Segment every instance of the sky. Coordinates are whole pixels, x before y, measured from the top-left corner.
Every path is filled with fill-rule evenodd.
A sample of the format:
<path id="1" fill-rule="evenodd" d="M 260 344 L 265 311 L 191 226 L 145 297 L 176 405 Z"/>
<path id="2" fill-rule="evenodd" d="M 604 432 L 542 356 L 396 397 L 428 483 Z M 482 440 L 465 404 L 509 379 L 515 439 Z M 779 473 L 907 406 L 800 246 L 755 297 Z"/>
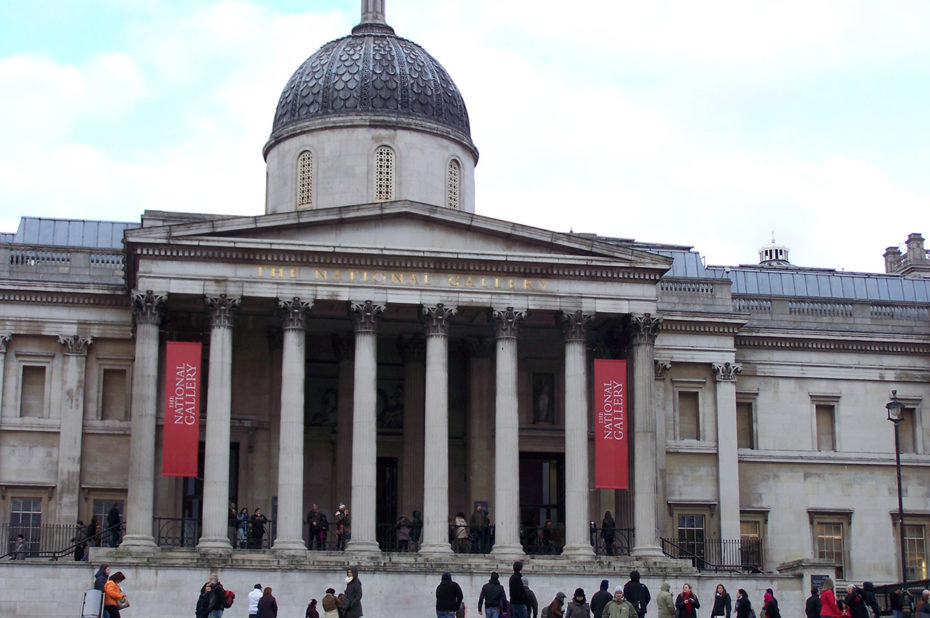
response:
<path id="1" fill-rule="evenodd" d="M 710 264 L 757 263 L 758 249 L 772 239 L 789 247 L 792 264 L 881 273 L 885 247 L 903 244 L 910 232 L 930 233 L 930 2 L 708 0 L 704 2 L 589 0 L 571 5 L 553 0 L 386 0 L 387 20 L 399 35 L 419 43 L 447 69 L 464 96 L 480 157 L 476 171 L 476 213 L 562 232 L 571 231 L 696 247 Z M 359 18 L 359 0 L 34 0 L 0 3 L 0 231 L 14 232 L 21 216 L 137 221 L 145 209 L 252 215 L 264 213 L 265 177 L 262 153 L 282 87 L 304 59 L 328 41 L 346 35 Z"/>

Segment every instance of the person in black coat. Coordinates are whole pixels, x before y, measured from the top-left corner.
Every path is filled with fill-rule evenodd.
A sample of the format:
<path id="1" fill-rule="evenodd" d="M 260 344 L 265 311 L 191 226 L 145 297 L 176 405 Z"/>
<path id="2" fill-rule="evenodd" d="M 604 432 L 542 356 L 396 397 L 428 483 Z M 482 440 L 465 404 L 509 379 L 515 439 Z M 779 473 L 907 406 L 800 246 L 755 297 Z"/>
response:
<path id="1" fill-rule="evenodd" d="M 750 618 L 752 611 L 751 603 L 747 593 L 744 589 L 740 588 L 737 592 L 737 599 L 735 605 L 736 618 Z"/>
<path id="2" fill-rule="evenodd" d="M 847 588 L 847 594 L 845 600 L 848 607 L 849 618 L 868 618 L 865 599 L 858 587 L 850 584 Z"/>
<path id="3" fill-rule="evenodd" d="M 437 617 L 444 611 L 447 618 L 452 618 L 462 602 L 463 598 L 463 594 L 459 584 L 453 581 L 450 572 L 444 572 L 441 577 L 441 581 L 436 590 L 436 605 Z"/>
<path id="4" fill-rule="evenodd" d="M 690 584 L 685 583 L 681 592 L 676 599 L 675 606 L 678 611 L 678 618 L 696 618 L 696 610 L 700 608 L 700 602 L 692 590 Z"/>
<path id="5" fill-rule="evenodd" d="M 630 602 L 637 611 L 640 618 L 644 617 L 647 611 L 647 607 L 651 597 L 648 587 L 640 582 L 640 573 L 636 570 L 630 571 L 630 580 L 624 585 L 623 594 L 625 599 Z"/>
<path id="6" fill-rule="evenodd" d="M 527 618 L 527 597 L 524 586 L 522 582 L 522 574 L 523 562 L 519 560 L 513 563 L 513 573 L 509 580 L 509 589 L 511 609 L 511 615 L 515 618 Z"/>
<path id="7" fill-rule="evenodd" d="M 362 595 L 362 586 L 358 577 L 358 566 L 352 566 L 347 571 L 345 597 L 342 606 L 343 612 L 342 614 L 343 618 L 358 618 L 362 616 L 363 612 L 361 603 Z"/>
<path id="8" fill-rule="evenodd" d="M 209 614 L 215 609 L 215 599 L 213 590 L 211 584 L 207 583 L 203 587 L 201 594 L 200 594 L 195 607 L 195 614 L 196 618 L 208 618 Z"/>
<path id="9" fill-rule="evenodd" d="M 821 604 L 818 588 L 815 586 L 811 586 L 811 596 L 806 600 L 805 611 L 806 618 L 820 618 Z"/>
<path id="10" fill-rule="evenodd" d="M 504 588 L 499 582 L 499 574 L 496 572 L 492 572 L 489 581 L 483 585 L 479 596 L 478 605 L 478 611 L 480 615 L 482 608 L 489 611 L 494 610 L 491 614 L 492 618 L 498 614 L 502 605 L 507 600 Z"/>
<path id="11" fill-rule="evenodd" d="M 726 618 L 730 618 L 731 610 L 731 599 L 725 588 L 722 584 L 718 584 L 715 591 L 714 603 L 711 614 L 711 618 L 722 616 Z"/>
<path id="12" fill-rule="evenodd" d="M 104 592 L 105 590 L 105 586 L 110 574 L 109 566 L 106 564 L 101 564 L 94 577 L 94 589 Z"/>
<path id="13" fill-rule="evenodd" d="M 871 607 L 876 618 L 881 614 L 881 610 L 876 598 L 874 591 L 874 586 L 872 582 L 866 580 L 863 585 L 861 593 L 866 604 Z"/>
<path id="14" fill-rule="evenodd" d="M 606 579 L 601 581 L 599 591 L 594 594 L 589 605 L 595 618 L 601 618 L 604 609 L 613 597 L 610 592 L 608 592 L 609 583 Z"/>

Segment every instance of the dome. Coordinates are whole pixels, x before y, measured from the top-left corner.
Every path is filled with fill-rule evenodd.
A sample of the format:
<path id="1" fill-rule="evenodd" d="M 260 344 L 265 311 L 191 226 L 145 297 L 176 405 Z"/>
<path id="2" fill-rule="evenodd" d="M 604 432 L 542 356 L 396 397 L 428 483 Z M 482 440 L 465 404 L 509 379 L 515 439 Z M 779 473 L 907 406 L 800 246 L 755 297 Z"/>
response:
<path id="1" fill-rule="evenodd" d="M 389 122 L 437 132 L 461 141 L 473 150 L 467 111 L 461 94 L 445 69 L 419 45 L 395 35 L 393 28 L 384 23 L 362 21 L 349 35 L 326 44 L 304 62 L 291 77 L 281 94 L 276 110 L 270 143 L 297 132 L 308 125 L 348 119 Z"/>

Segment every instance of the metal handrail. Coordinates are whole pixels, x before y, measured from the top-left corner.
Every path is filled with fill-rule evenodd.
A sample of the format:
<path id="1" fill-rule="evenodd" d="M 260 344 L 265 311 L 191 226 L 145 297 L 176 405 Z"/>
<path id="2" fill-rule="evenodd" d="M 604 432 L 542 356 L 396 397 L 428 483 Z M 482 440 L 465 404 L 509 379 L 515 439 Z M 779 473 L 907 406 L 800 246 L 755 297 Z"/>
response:
<path id="1" fill-rule="evenodd" d="M 122 530 L 123 522 L 100 530 L 94 535 L 85 536 L 77 541 L 70 541 L 70 545 L 49 550 L 25 550 L 26 557 L 47 558 L 51 561 L 55 561 L 74 552 L 79 546 L 87 544 L 92 538 L 96 538 L 99 534 L 100 538 L 108 538 L 110 533 Z M 57 533 L 64 529 L 69 529 L 73 531 L 75 527 L 68 525 L 64 526 L 54 525 L 33 527 L 25 526 L 12 528 L 21 531 L 16 534 L 21 534 L 25 531 L 34 532 L 37 528 L 39 532 L 39 539 L 30 541 L 30 545 L 37 542 L 41 544 L 42 534 L 42 529 L 50 529 Z M 0 559 L 9 557 L 14 559 L 18 552 L 14 549 L 4 554 L 0 555 Z M 11 543 L 15 540 L 11 538 Z"/>
<path id="2" fill-rule="evenodd" d="M 759 572 L 763 564 L 762 557 L 762 548 L 760 539 L 706 539 L 702 541 L 678 542 L 665 538 L 661 538 L 662 551 L 667 556 L 678 559 L 689 559 L 694 567 L 702 571 L 727 572 L 742 572 L 746 571 Z"/>

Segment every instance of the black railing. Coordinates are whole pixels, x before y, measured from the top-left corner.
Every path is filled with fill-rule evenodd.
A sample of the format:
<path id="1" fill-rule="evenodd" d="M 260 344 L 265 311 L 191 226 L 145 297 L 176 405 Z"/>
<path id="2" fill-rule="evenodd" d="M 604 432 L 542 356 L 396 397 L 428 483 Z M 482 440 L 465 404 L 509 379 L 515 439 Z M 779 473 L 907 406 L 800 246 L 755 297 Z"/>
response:
<path id="1" fill-rule="evenodd" d="M 559 524 L 552 526 L 522 526 L 520 532 L 521 542 L 524 552 L 528 555 L 555 555 L 560 554 L 564 545 L 564 525 Z"/>
<path id="2" fill-rule="evenodd" d="M 99 530 L 96 534 L 88 536 L 85 528 L 80 529 L 74 525 L 47 524 L 36 526 L 22 526 L 6 524 L 0 524 L 0 538 L 7 538 L 6 551 L 0 558 L 24 559 L 29 558 L 46 558 L 54 561 L 69 555 L 81 560 L 91 546 L 108 546 L 112 538 L 115 542 L 114 547 L 121 541 L 123 524 Z M 22 535 L 22 543 L 18 537 Z"/>
<path id="3" fill-rule="evenodd" d="M 891 597 L 896 591 L 901 589 L 903 584 L 900 582 L 895 583 L 875 586 L 873 591 L 879 604 L 882 609 L 881 615 L 891 614 Z M 921 592 L 925 589 L 930 589 L 930 578 L 916 581 L 908 580 L 908 593 L 911 610 L 920 605 L 921 599 Z"/>
<path id="4" fill-rule="evenodd" d="M 604 555 L 608 556 L 612 555 L 625 556 L 630 555 L 633 543 L 634 533 L 634 528 L 599 528 L 595 526 L 591 526 L 590 531 L 591 543 L 597 555 Z"/>
<path id="5" fill-rule="evenodd" d="M 154 517 L 153 522 L 153 536 L 157 546 L 162 547 L 196 547 L 202 534 L 201 523 L 198 518 Z M 272 546 L 276 533 L 275 520 L 265 520 L 264 525 L 264 532 L 259 536 L 259 529 L 252 526 L 247 527 L 244 538 L 240 538 L 238 527 L 229 533 L 230 543 L 235 550 L 266 550 Z"/>
<path id="6" fill-rule="evenodd" d="M 741 571 L 758 572 L 762 571 L 763 561 L 761 540 L 755 539 L 709 539 L 702 541 L 677 541 L 661 538 L 663 554 L 673 558 L 690 560 L 695 568 L 705 571 L 743 572 Z"/>

